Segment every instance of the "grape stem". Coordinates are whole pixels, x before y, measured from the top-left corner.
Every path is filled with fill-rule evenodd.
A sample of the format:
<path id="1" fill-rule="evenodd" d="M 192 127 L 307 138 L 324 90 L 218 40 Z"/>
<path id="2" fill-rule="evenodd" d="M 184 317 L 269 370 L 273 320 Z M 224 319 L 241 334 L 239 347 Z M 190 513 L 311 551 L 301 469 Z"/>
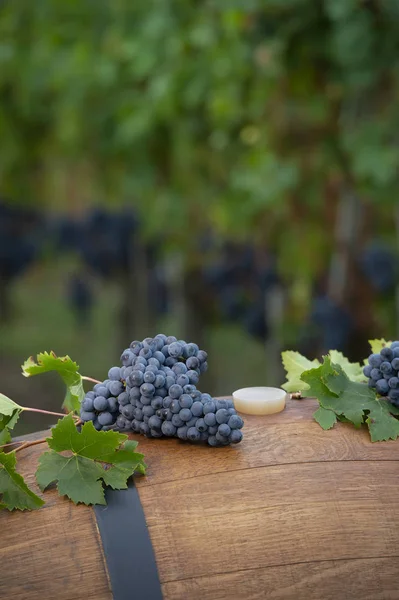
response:
<path id="1" fill-rule="evenodd" d="M 20 446 L 15 449 L 15 452 L 17 452 L 21 450 L 29 447 L 32 446 L 44 443 L 48 442 L 47 441 L 44 437 L 43 439 L 35 440 L 36 441 L 26 442 L 24 443 Z"/>
<path id="2" fill-rule="evenodd" d="M 65 417 L 65 413 L 60 413 L 51 411 L 47 411 L 47 410 L 30 407 L 22 407 L 20 408 L 24 411 L 35 412 L 43 414 L 53 415 L 56 416 Z"/>
<path id="3" fill-rule="evenodd" d="M 15 449 L 15 452 L 25 448 L 43 443 L 47 441 L 44 437 L 43 439 L 36 440 L 28 442 L 22 442 L 16 441 L 10 442 L 1 446 L 0 447 L 1 449 L 17 444 L 21 444 L 19 447 Z"/>
<path id="4" fill-rule="evenodd" d="M 101 383 L 100 381 L 90 377 L 86 376 L 81 376 L 82 380 L 84 380 L 92 382 L 97 384 Z"/>

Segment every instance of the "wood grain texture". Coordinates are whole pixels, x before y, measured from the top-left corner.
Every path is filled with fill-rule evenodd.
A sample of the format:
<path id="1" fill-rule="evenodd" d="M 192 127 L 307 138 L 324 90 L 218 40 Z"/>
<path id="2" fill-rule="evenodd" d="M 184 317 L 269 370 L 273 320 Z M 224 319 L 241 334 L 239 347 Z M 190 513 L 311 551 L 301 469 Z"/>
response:
<path id="1" fill-rule="evenodd" d="M 339 424 L 326 433 L 311 419 L 317 404 L 314 400 L 289 401 L 285 412 L 265 417 L 245 417 L 244 440 L 237 446 L 217 449 L 186 444 L 177 440 L 149 440 L 135 435 L 148 466 L 148 475 L 136 479 L 157 561 L 165 600 L 253 600 L 399 600 L 399 504 L 397 497 L 399 470 L 399 442 L 371 443 L 366 429 L 356 430 L 351 425 Z M 101 552 L 101 544 L 92 509 L 74 505 L 51 491 L 45 494 L 46 508 L 30 513 L 0 513 L 2 540 L 0 555 L 0 598 L 36 600 L 40 598 L 77 600 L 81 598 L 107 600 L 111 598 Z M 22 452 L 21 472 L 34 472 L 34 464 L 43 448 L 39 446 Z"/>

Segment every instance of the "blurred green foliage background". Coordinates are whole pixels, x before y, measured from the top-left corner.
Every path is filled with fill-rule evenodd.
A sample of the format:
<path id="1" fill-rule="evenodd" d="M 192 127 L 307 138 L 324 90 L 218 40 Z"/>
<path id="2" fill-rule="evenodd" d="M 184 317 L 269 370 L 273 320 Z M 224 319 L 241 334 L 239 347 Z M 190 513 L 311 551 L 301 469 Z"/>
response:
<path id="1" fill-rule="evenodd" d="M 55 406 L 61 401 L 59 386 L 50 376 L 43 382 L 23 381 L 18 367 L 28 355 L 46 349 L 73 356 L 87 375 L 102 377 L 132 339 L 161 331 L 196 337 L 210 350 L 209 392 L 225 394 L 242 385 L 280 383 L 279 350 L 290 345 L 318 355 L 332 342 L 357 360 L 367 353 L 367 339 L 376 335 L 391 338 L 398 335 L 399 305 L 396 271 L 399 230 L 398 178 L 399 154 L 399 3 L 395 0 L 135 0 L 26 0 L 5 1 L 0 6 L 0 194 L 5 205 L 38 211 L 47 222 L 35 260 L 15 278 L 3 268 L 0 285 L 3 319 L 0 328 L 1 389 L 19 402 Z M 131 248 L 135 259 L 103 276 L 75 250 L 60 251 L 53 242 L 51 223 L 64 219 L 80 222 L 96 207 L 115 213 L 133 209 L 140 225 Z M 215 283 L 206 287 L 203 272 L 220 263 L 225 244 L 255 253 L 257 266 L 250 281 L 237 275 L 233 288 L 219 282 L 229 296 L 251 289 L 251 303 L 265 308 L 266 332 L 255 334 L 235 315 L 222 319 L 216 300 Z M 65 279 L 78 271 L 90 287 L 94 307 L 86 325 L 77 325 L 65 294 Z M 167 310 L 152 310 L 150 279 L 155 268 L 162 268 L 168 297 Z M 259 264 L 269 265 L 273 257 L 274 278 L 258 285 Z M 11 244 L 2 240 L 0 260 L 6 261 Z M 145 249 L 151 247 L 155 257 L 150 263 Z M 44 423 L 33 420 L 27 427 L 36 428 Z M 341 338 L 329 335 L 340 329 Z"/>

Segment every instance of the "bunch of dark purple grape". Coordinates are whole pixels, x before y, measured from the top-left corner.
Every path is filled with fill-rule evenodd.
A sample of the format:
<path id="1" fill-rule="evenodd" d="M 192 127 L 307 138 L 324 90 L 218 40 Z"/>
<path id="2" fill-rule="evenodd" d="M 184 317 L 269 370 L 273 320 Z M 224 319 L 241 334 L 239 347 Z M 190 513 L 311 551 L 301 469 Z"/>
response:
<path id="1" fill-rule="evenodd" d="M 387 397 L 393 405 L 399 407 L 399 341 L 394 341 L 390 346 L 386 346 L 381 349 L 380 353 L 371 354 L 368 359 L 368 363 L 363 370 L 365 376 L 368 377 L 368 385 L 375 390 L 380 396 Z"/>
<path id="2" fill-rule="evenodd" d="M 134 340 L 121 356 L 122 367 L 112 367 L 108 374 L 109 378 L 102 383 L 94 386 L 93 391 L 88 393 L 82 404 L 81 417 L 83 421 L 92 420 L 97 429 L 116 429 L 126 432 L 130 430 L 152 438 L 175 437 L 193 442 L 207 441 L 210 446 L 221 446 L 238 443 L 242 440 L 243 420 L 237 414 L 231 400 L 217 400 L 197 389 L 200 375 L 207 370 L 207 353 L 199 348 L 196 344 L 178 340 L 173 336 L 158 335 L 153 338 L 147 338 L 141 342 Z"/>

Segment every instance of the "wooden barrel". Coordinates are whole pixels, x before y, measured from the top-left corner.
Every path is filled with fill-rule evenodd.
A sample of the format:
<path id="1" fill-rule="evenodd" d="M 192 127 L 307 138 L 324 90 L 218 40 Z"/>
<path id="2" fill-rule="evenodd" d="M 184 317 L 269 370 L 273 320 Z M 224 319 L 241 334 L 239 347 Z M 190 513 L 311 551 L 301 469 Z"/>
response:
<path id="1" fill-rule="evenodd" d="M 399 442 L 370 443 L 367 430 L 356 430 L 350 425 L 340 424 L 325 432 L 311 419 L 317 403 L 310 399 L 289 402 L 284 412 L 266 417 L 245 417 L 244 441 L 235 447 L 217 448 L 195 446 L 175 440 L 148 440 L 136 435 L 148 466 L 148 476 L 137 478 L 136 484 L 155 556 L 163 597 L 167 600 L 264 600 L 336 600 L 353 599 L 386 600 L 399 599 L 399 503 L 398 498 Z M 78 506 L 61 497 L 54 490 L 46 493 L 47 506 L 31 513 L 0 513 L 0 599 L 5 600 L 109 600 L 113 597 L 109 574 L 109 558 L 98 528 L 96 512 L 92 507 Z M 34 471 L 42 446 L 27 449 L 20 461 L 20 470 L 24 475 Z M 152 600 L 136 590 L 136 581 L 132 579 L 124 597 L 134 600 Z"/>

